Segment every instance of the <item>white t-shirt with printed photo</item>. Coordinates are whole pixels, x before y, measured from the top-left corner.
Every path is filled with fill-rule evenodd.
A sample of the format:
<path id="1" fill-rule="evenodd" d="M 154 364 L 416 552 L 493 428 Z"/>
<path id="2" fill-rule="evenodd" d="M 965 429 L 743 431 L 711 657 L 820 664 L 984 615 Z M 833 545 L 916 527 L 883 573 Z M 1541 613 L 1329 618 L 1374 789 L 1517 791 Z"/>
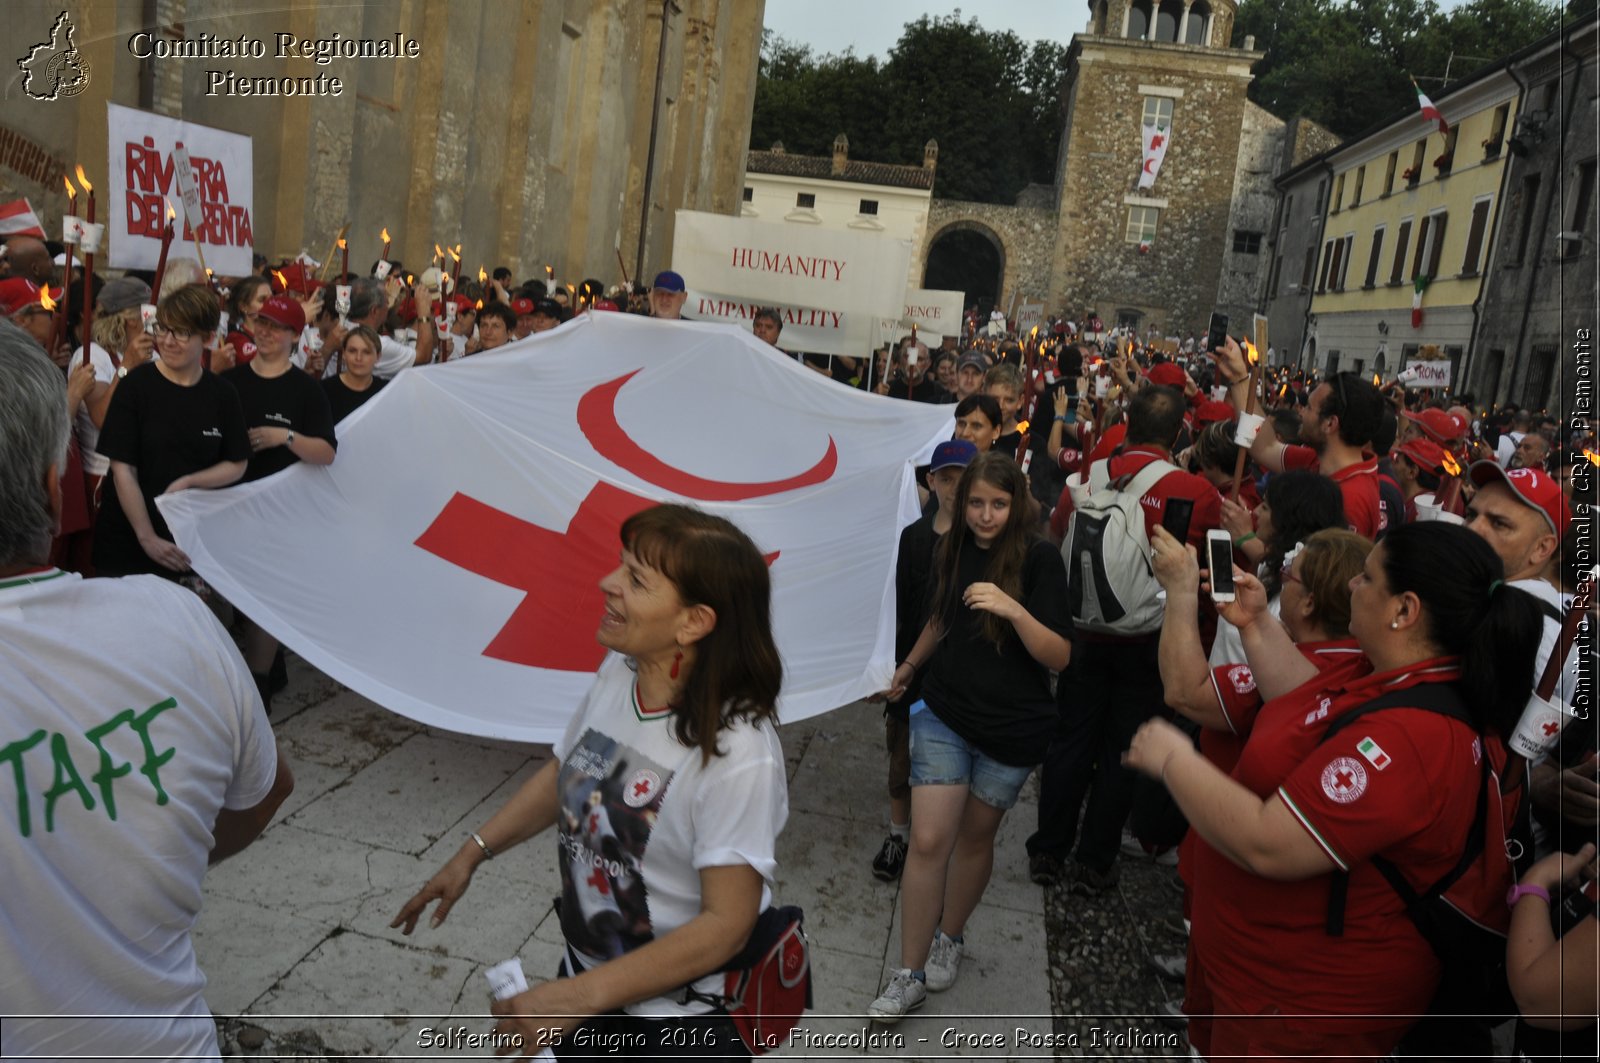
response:
<path id="1" fill-rule="evenodd" d="M 598 965 L 682 927 L 701 912 L 700 869 L 745 864 L 763 876 L 762 908 L 768 906 L 776 867 L 775 844 L 789 813 L 782 746 L 771 721 L 738 723 L 719 734 L 720 754 L 704 765 L 700 750 L 677 742 L 669 712 L 650 713 L 637 707 L 634 673 L 625 658 L 610 653 L 554 752 L 561 765 L 558 784 L 562 807 L 558 844 L 563 886 L 562 925 L 567 941 L 587 967 Z M 627 1007 L 630 1014 L 657 1017 L 704 1012 L 708 1007 L 660 997 Z M 701 993 L 721 992 L 722 975 L 709 975 L 695 983 Z"/>
<path id="2" fill-rule="evenodd" d="M 49 1058 L 215 1058 L 219 1050 L 191 938 L 219 810 L 253 808 L 267 796 L 278 770 L 275 742 L 254 683 L 228 634 L 195 595 L 153 575 L 91 581 L 50 568 L 0 582 L 0 761 L 0 868 L 0 1004 L 5 1052 Z M 162 1016 L 147 1018 L 50 1018 L 56 1016 Z"/>

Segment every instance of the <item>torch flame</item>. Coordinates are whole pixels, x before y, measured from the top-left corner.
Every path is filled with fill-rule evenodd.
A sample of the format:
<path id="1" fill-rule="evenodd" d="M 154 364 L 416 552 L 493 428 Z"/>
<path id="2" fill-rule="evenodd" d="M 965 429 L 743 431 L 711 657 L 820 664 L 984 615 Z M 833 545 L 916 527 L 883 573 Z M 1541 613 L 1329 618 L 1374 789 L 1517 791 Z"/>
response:
<path id="1" fill-rule="evenodd" d="M 380 237 L 383 243 L 387 244 L 391 242 L 391 239 L 385 226 L 382 230 Z"/>
<path id="2" fill-rule="evenodd" d="M 63 174 L 63 180 L 68 192 L 69 196 L 75 197 L 77 193 L 76 189 L 73 185 L 69 177 Z"/>
<path id="3" fill-rule="evenodd" d="M 49 291 L 48 286 L 40 288 L 40 304 L 48 311 L 53 312 L 56 308 L 57 304 L 55 300 L 51 298 Z"/>
<path id="4" fill-rule="evenodd" d="M 1038 326 L 1036 325 L 1031 328 L 1030 334 L 1030 338 L 1036 338 L 1038 333 Z"/>
<path id="5" fill-rule="evenodd" d="M 484 306 L 484 302 L 481 298 L 476 301 L 476 309 L 481 311 Z"/>
<path id="6" fill-rule="evenodd" d="M 548 276 L 553 275 L 553 267 L 547 263 L 544 267 Z"/>
<path id="7" fill-rule="evenodd" d="M 481 284 L 487 281 L 487 275 L 485 269 L 481 266 L 478 272 L 478 279 Z"/>
<path id="8" fill-rule="evenodd" d="M 1373 386 L 1376 387 L 1380 386 L 1381 382 L 1380 375 L 1375 373 L 1373 376 L 1372 381 Z"/>
<path id="9" fill-rule="evenodd" d="M 1026 420 L 1019 422 L 1017 427 L 1017 431 L 1023 433 L 1027 432 L 1031 423 Z"/>
<path id="10" fill-rule="evenodd" d="M 169 223 L 175 220 L 176 212 L 169 200 L 165 200 L 164 196 L 164 200 L 167 210 L 166 219 Z"/>
<path id="11" fill-rule="evenodd" d="M 345 250 L 347 246 L 347 242 L 345 238 L 342 237 L 337 240 L 337 246 L 341 251 Z"/>
<path id="12" fill-rule="evenodd" d="M 86 176 L 81 164 L 74 166 L 79 183 L 83 188 L 85 192 L 92 193 L 93 187 Z"/>
<path id="13" fill-rule="evenodd" d="M 435 255 L 438 259 L 442 260 L 444 256 L 444 253 L 440 246 L 436 242 L 435 247 Z"/>
<path id="14" fill-rule="evenodd" d="M 1243 341 L 1243 346 L 1250 365 L 1256 365 L 1259 361 L 1259 353 L 1253 344 L 1248 339 Z"/>
<path id="15" fill-rule="evenodd" d="M 1446 450 L 1443 460 L 1443 468 L 1448 475 L 1454 477 L 1459 476 L 1461 472 L 1461 468 L 1454 455 Z"/>
<path id="16" fill-rule="evenodd" d="M 1600 454 L 1586 448 L 1582 451 L 1584 455 L 1593 465 L 1600 466 Z"/>
<path id="17" fill-rule="evenodd" d="M 279 270 L 273 268 L 272 274 L 282 288 L 287 290 L 288 286 L 287 280 L 284 274 Z"/>
<path id="18" fill-rule="evenodd" d="M 461 245 L 459 244 L 454 248 L 449 250 L 450 255 L 458 264 L 461 260 L 461 257 L 459 253 Z"/>

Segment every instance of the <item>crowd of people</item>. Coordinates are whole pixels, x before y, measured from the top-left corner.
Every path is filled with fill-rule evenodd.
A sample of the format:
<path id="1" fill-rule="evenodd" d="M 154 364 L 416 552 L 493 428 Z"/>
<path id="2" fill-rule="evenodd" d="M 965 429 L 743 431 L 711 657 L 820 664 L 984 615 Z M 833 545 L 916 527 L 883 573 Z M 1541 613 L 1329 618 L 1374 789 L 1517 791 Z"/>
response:
<path id="1" fill-rule="evenodd" d="M 1595 714 L 1580 713 L 1541 754 L 1519 753 L 1510 740 L 1530 699 L 1592 705 L 1594 665 L 1570 620 L 1590 609 L 1587 505 L 1600 462 L 1592 424 L 1281 365 L 1243 341 L 1154 343 L 1083 314 L 1017 332 L 998 311 L 931 349 L 914 334 L 861 357 L 791 354 L 840 385 L 951 408 L 951 433 L 917 474 L 926 509 L 900 536 L 896 576 L 896 670 L 880 701 L 886 726 L 888 833 L 862 871 L 901 884 L 900 964 L 865 1013 L 892 1024 L 959 980 L 969 920 L 988 887 L 999 827 L 1032 773 L 1039 772 L 1038 822 L 1025 847 L 1034 882 L 1084 895 L 1114 889 L 1127 859 L 1175 861 L 1183 883 L 1189 951 L 1160 965 L 1183 983 L 1189 1042 L 1202 1057 L 1488 1053 L 1490 1018 L 1469 1021 L 1457 963 L 1414 895 L 1446 894 L 1465 918 L 1496 933 L 1519 1052 L 1547 1054 L 1554 1031 L 1593 1023 L 1597 942 L 1595 834 L 1600 813 Z M 258 624 L 227 609 L 193 572 L 154 501 L 176 489 L 217 489 L 337 458 L 337 425 L 408 368 L 483 355 L 590 310 L 682 317 L 685 278 L 664 270 L 648 288 L 495 276 L 457 284 L 434 266 L 414 277 L 395 261 L 324 284 L 313 263 L 284 262 L 220 284 L 183 259 L 157 277 L 91 278 L 95 310 L 89 335 L 43 240 L 10 237 L 0 269 L 0 674 L 19 697 L 0 758 L 14 760 L 18 800 L 0 843 L 30 917 L 0 930 L 0 1011 L 36 1016 L 9 1031 L 27 1050 L 70 1055 L 106 1045 L 104 1027 L 48 1021 L 68 998 L 75 1013 L 168 1015 L 133 1024 L 116 1052 L 213 1055 L 190 938 L 204 868 L 253 840 L 293 785 L 267 719 L 284 677 L 282 649 Z M 447 917 L 484 860 L 556 826 L 567 950 L 559 977 L 496 1002 L 500 1033 L 540 1041 L 585 1035 L 721 1055 L 746 1051 L 717 974 L 763 930 L 788 795 L 774 716 L 783 669 L 772 640 L 766 564 L 730 522 L 669 504 L 626 522 L 597 638 L 610 652 L 550 762 L 476 831 L 394 919 L 404 933 Z M 101 861 L 154 850 L 179 853 L 129 907 Z M 24 755 L 38 778 L 53 757 L 56 781 L 30 819 Z M 782 350 L 782 316 L 762 310 L 753 335 Z M 68 954 L 39 935 L 92 925 Z"/>

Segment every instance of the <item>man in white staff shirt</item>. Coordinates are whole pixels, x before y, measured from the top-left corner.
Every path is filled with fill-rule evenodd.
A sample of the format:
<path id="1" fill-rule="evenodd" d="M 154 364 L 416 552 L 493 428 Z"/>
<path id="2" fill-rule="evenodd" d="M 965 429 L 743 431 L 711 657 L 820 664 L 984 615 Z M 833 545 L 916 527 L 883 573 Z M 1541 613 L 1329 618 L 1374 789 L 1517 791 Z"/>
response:
<path id="1" fill-rule="evenodd" d="M 0 683 L 6 709 L 0 716 L 0 868 L 0 999 L 5 1053 L 36 1058 L 218 1058 L 218 1045 L 191 939 L 207 865 L 240 851 L 259 835 L 294 784 L 278 751 L 254 683 L 228 634 L 198 597 L 174 583 L 150 576 L 87 581 L 47 565 L 51 537 L 60 517 L 68 428 L 63 375 L 34 343 L 11 324 L 0 321 Z"/>

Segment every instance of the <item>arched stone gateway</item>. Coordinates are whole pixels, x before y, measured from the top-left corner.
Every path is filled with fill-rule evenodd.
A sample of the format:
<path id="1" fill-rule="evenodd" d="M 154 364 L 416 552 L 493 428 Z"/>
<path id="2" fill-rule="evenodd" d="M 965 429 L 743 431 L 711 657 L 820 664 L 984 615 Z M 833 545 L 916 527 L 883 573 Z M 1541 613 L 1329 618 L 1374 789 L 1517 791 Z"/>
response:
<path id="1" fill-rule="evenodd" d="M 1017 303 L 1048 300 L 1049 268 L 1057 236 L 1056 215 L 1053 210 L 1030 206 L 1011 206 L 936 199 L 931 203 L 926 239 L 915 274 L 922 276 L 924 287 L 967 291 L 968 301 L 986 296 L 1004 307 L 1010 304 L 1014 291 Z"/>

